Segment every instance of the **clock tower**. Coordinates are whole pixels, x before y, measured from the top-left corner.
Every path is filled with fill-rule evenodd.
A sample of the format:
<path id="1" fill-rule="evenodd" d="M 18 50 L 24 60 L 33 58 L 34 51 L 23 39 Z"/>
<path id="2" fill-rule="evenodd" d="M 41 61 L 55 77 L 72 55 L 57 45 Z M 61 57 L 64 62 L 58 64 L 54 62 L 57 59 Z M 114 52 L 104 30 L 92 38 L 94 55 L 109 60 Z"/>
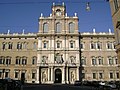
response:
<path id="1" fill-rule="evenodd" d="M 63 2 L 61 6 L 60 4 L 55 5 L 55 3 L 53 3 L 52 8 L 52 13 L 53 17 L 57 18 L 61 18 L 65 16 L 66 10 L 66 8 Z"/>

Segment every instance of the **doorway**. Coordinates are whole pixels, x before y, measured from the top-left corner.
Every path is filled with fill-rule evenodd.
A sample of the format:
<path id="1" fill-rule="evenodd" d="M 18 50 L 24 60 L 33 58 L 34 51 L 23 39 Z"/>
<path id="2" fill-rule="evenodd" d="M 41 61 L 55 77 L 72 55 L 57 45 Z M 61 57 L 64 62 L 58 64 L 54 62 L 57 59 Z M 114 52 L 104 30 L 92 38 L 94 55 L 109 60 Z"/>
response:
<path id="1" fill-rule="evenodd" d="M 62 71 L 60 69 L 56 69 L 55 72 L 55 83 L 61 83 L 62 81 Z"/>

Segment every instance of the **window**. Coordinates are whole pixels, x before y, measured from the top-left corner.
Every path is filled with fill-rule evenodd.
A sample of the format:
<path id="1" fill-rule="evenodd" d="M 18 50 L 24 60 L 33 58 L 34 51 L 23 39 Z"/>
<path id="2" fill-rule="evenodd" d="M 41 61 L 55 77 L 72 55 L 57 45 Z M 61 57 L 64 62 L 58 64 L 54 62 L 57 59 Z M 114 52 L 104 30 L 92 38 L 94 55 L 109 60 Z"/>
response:
<path id="1" fill-rule="evenodd" d="M 32 65 L 35 65 L 37 62 L 37 57 L 33 57 L 32 60 Z"/>
<path id="2" fill-rule="evenodd" d="M 17 45 L 17 49 L 19 49 L 17 50 L 22 49 L 22 43 L 18 42 Z"/>
<path id="3" fill-rule="evenodd" d="M 33 44 L 33 49 L 37 49 L 37 43 L 35 41 Z"/>
<path id="4" fill-rule="evenodd" d="M 112 57 L 108 57 L 108 59 L 109 65 L 113 65 L 113 58 Z"/>
<path id="5" fill-rule="evenodd" d="M 27 57 L 23 57 L 22 60 L 22 65 L 26 65 L 27 63 Z"/>
<path id="6" fill-rule="evenodd" d="M 60 42 L 57 42 L 57 48 L 60 48 Z"/>
<path id="7" fill-rule="evenodd" d="M 43 33 L 48 33 L 49 27 L 47 23 L 44 23 L 43 26 Z"/>
<path id="8" fill-rule="evenodd" d="M 12 49 L 12 43 L 9 42 L 8 45 L 8 49 Z"/>
<path id="9" fill-rule="evenodd" d="M 23 48 L 26 49 L 27 49 L 27 42 L 24 42 L 23 44 Z"/>
<path id="10" fill-rule="evenodd" d="M 93 42 L 91 42 L 91 49 L 96 49 L 96 44 Z"/>
<path id="11" fill-rule="evenodd" d="M 6 43 L 4 41 L 2 44 L 2 48 L 3 50 L 6 49 Z"/>
<path id="12" fill-rule="evenodd" d="M 102 57 L 98 57 L 98 63 L 99 65 L 103 65 L 103 58 Z"/>
<path id="13" fill-rule="evenodd" d="M 93 73 L 93 79 L 96 79 L 96 73 Z"/>
<path id="14" fill-rule="evenodd" d="M 61 23 L 58 22 L 56 25 L 56 33 L 60 33 L 61 31 L 61 26 L 62 28 Z"/>
<path id="15" fill-rule="evenodd" d="M 116 78 L 119 79 L 119 73 L 117 71 L 116 76 Z"/>
<path id="16" fill-rule="evenodd" d="M 11 63 L 11 57 L 7 57 L 6 60 L 6 65 L 12 64 Z"/>
<path id="17" fill-rule="evenodd" d="M 70 24 L 69 22 L 69 33 L 74 33 L 75 28 L 75 24 L 71 22 Z"/>
<path id="18" fill-rule="evenodd" d="M 43 44 L 43 48 L 47 48 L 47 42 L 44 42 Z"/>
<path id="19" fill-rule="evenodd" d="M 15 78 L 18 78 L 19 74 L 19 72 L 15 72 Z"/>
<path id="20" fill-rule="evenodd" d="M 101 42 L 97 42 L 97 49 L 102 49 L 102 43 Z"/>
<path id="21" fill-rule="evenodd" d="M 2 57 L 0 57 L 0 64 L 4 64 L 2 62 Z"/>
<path id="22" fill-rule="evenodd" d="M 99 73 L 99 78 L 102 79 L 103 77 L 103 73 Z"/>
<path id="23" fill-rule="evenodd" d="M 70 42 L 70 48 L 71 48 L 75 47 L 72 45 L 74 45 L 73 42 Z"/>
<path id="24" fill-rule="evenodd" d="M 110 73 L 110 79 L 113 79 L 113 73 Z"/>
<path id="25" fill-rule="evenodd" d="M 20 65 L 20 62 L 21 58 L 20 57 L 16 57 L 16 64 L 19 65 Z"/>
<path id="26" fill-rule="evenodd" d="M 32 75 L 32 79 L 35 79 L 35 73 L 33 71 Z"/>
<path id="27" fill-rule="evenodd" d="M 117 11 L 119 6 L 118 3 L 120 2 L 118 0 L 114 0 L 115 11 Z"/>
<path id="28" fill-rule="evenodd" d="M 113 43 L 109 42 L 107 44 L 107 49 L 112 49 L 112 44 Z"/>
<path id="29" fill-rule="evenodd" d="M 92 57 L 92 65 L 97 65 L 97 62 L 95 57 Z"/>
<path id="30" fill-rule="evenodd" d="M 80 49 L 81 49 L 85 48 L 83 47 L 83 43 L 80 44 Z"/>
<path id="31" fill-rule="evenodd" d="M 9 72 L 5 72 L 5 77 L 7 78 L 9 74 Z"/>
<path id="32" fill-rule="evenodd" d="M 81 63 L 82 65 L 86 65 L 86 58 L 84 57 L 81 58 Z"/>
<path id="33" fill-rule="evenodd" d="M 82 78 L 85 79 L 85 73 L 82 73 Z"/>

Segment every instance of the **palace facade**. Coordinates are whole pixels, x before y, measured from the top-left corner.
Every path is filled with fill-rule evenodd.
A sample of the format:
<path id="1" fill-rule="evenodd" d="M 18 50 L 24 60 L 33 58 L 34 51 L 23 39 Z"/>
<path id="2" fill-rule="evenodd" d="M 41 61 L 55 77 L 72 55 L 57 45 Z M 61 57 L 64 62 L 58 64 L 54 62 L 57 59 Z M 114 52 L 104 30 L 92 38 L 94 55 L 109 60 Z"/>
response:
<path id="1" fill-rule="evenodd" d="M 111 14 L 114 28 L 115 36 L 116 46 L 116 50 L 119 64 L 118 66 L 120 71 L 120 0 L 109 0 L 111 9 Z"/>
<path id="2" fill-rule="evenodd" d="M 71 17 L 67 16 L 66 9 L 64 3 L 61 5 L 55 5 L 53 2 L 52 9 L 52 15 L 51 13 L 49 17 L 44 17 L 42 13 L 40 17 L 39 18 L 39 29 L 38 33 L 35 34 L 31 33 L 25 34 L 24 32 L 21 34 L 16 33 L 10 34 L 10 31 L 6 34 L 0 34 L 0 78 L 6 78 L 8 77 L 13 79 L 18 80 L 24 79 L 26 83 L 40 83 L 44 84 L 59 83 L 66 84 L 64 83 L 72 84 L 77 80 L 83 80 L 96 81 L 100 80 L 104 81 L 119 80 L 120 74 L 118 67 L 117 68 L 118 62 L 117 56 L 116 54 L 114 33 L 111 33 L 110 29 L 108 33 L 101 32 L 103 33 L 97 33 L 96 34 L 95 29 L 93 33 L 86 32 L 84 33 L 80 33 L 78 29 L 78 18 L 76 12 L 73 17 Z"/>

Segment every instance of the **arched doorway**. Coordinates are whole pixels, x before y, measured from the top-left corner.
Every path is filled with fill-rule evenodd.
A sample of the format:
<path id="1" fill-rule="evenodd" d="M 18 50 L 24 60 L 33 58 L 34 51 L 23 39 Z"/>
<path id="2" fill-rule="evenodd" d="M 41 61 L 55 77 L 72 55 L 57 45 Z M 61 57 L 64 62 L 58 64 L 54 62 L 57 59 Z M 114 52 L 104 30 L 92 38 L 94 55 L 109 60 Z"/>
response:
<path id="1" fill-rule="evenodd" d="M 60 69 L 56 69 L 55 72 L 55 82 L 53 83 L 61 83 L 62 79 L 62 71 Z"/>

